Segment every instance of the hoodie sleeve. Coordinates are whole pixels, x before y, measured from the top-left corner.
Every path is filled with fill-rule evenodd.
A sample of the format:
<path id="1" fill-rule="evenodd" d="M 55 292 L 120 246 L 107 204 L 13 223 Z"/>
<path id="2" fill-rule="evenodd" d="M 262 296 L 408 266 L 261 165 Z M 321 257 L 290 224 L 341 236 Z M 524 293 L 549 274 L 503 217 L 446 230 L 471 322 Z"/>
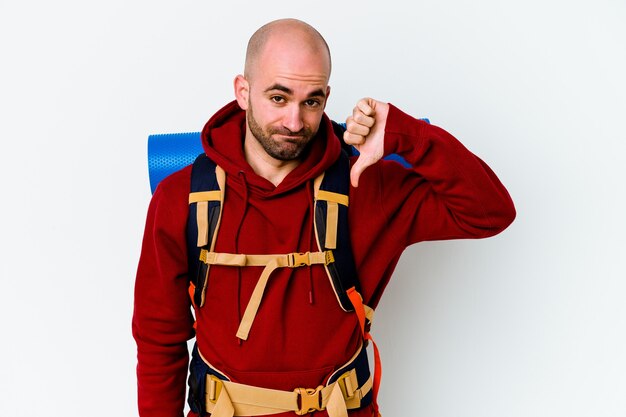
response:
<path id="1" fill-rule="evenodd" d="M 137 344 L 137 368 L 139 413 L 141 417 L 182 416 L 185 398 L 185 381 L 187 372 L 188 354 L 186 341 L 193 337 L 193 317 L 191 313 L 188 292 L 186 242 L 185 233 L 189 184 L 189 173 L 182 170 L 160 182 L 150 203 L 136 279 L 134 309 L 132 323 L 133 335 Z"/>
<path id="2" fill-rule="evenodd" d="M 507 191 L 491 169 L 480 159 L 469 151 L 449 133 L 438 127 L 412 117 L 391 105 L 385 132 L 385 155 L 396 153 L 403 157 L 412 167 L 407 170 L 394 163 L 388 164 L 380 172 L 383 208 L 388 221 L 402 227 L 394 227 L 397 238 L 406 246 L 421 241 L 439 240 L 461 238 L 483 238 L 495 235 L 505 229 L 515 218 L 515 208 Z"/>

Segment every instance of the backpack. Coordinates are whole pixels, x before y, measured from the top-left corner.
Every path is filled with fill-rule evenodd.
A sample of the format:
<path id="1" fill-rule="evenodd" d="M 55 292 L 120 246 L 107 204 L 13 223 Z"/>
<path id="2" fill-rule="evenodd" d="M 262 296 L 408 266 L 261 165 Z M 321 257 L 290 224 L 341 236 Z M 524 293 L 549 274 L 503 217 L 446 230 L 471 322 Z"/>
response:
<path id="1" fill-rule="evenodd" d="M 226 191 L 226 173 L 204 153 L 197 156 L 192 166 L 187 227 L 187 240 L 189 272 L 189 294 L 195 309 L 203 308 L 205 302 L 209 276 L 210 265 L 249 266 L 265 266 L 242 318 L 237 334 L 238 339 L 246 340 L 257 312 L 269 277 L 276 268 L 283 267 L 295 268 L 315 264 L 323 264 L 340 307 L 347 312 L 354 312 L 357 316 L 365 345 L 372 339 L 369 332 L 374 310 L 363 304 L 350 239 L 348 224 L 348 215 L 350 180 L 350 155 L 353 148 L 343 143 L 339 158 L 321 175 L 314 180 L 314 230 L 319 251 L 313 252 L 272 255 L 257 255 L 218 253 L 214 251 L 219 231 L 222 210 L 227 209 L 224 204 Z M 194 350 L 190 369 L 189 386 L 189 405 L 197 412 L 205 412 L 204 403 L 206 375 L 213 375 L 214 382 L 226 378 L 200 358 L 200 354 Z M 354 383 L 355 388 L 369 378 L 370 373 L 365 349 L 359 349 L 358 358 L 341 369 L 343 376 L 337 373 L 329 380 L 329 384 L 348 375 L 342 371 L 351 369 L 358 374 Z M 380 359 L 377 347 L 374 343 L 375 371 L 370 387 L 371 392 L 350 406 L 351 399 L 346 399 L 348 408 L 360 407 L 372 402 L 377 412 L 377 394 L 380 382 Z M 341 138 L 346 127 L 333 122 L 333 128 L 336 135 Z"/>

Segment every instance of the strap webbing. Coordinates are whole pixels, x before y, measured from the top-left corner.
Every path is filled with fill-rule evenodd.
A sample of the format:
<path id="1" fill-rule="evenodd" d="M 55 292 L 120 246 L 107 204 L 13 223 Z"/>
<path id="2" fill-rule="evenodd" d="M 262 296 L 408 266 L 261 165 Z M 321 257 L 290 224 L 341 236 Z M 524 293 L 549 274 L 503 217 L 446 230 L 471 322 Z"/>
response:
<path id="1" fill-rule="evenodd" d="M 323 173 L 314 180 L 314 197 L 316 201 L 326 201 L 326 222 L 324 247 L 327 249 L 337 249 L 337 237 L 339 213 L 339 204 L 349 207 L 349 196 L 342 194 L 319 189 L 320 188 L 324 175 Z"/>
<path id="2" fill-rule="evenodd" d="M 209 225 L 208 220 L 208 201 L 200 201 L 196 203 L 196 217 L 198 232 L 197 246 L 200 247 L 205 246 L 208 242 Z"/>
<path id="3" fill-rule="evenodd" d="M 279 267 L 279 258 L 273 258 L 265 267 L 256 285 L 246 308 L 238 329 L 236 335 L 239 338 L 243 340 L 247 340 L 251 327 L 259 308 L 269 277 L 274 270 Z"/>
<path id="4" fill-rule="evenodd" d="M 332 192 L 323 190 L 318 190 L 316 198 L 322 200 L 336 203 L 341 204 L 347 207 L 349 206 L 349 197 L 346 195 Z"/>
<path id="5" fill-rule="evenodd" d="M 221 194 L 222 194 L 220 190 L 215 190 L 213 191 L 193 192 L 189 194 L 189 204 L 200 202 L 217 201 L 222 201 Z"/>
<path id="6" fill-rule="evenodd" d="M 242 254 L 219 253 L 202 250 L 199 259 L 209 265 L 238 266 L 238 267 L 251 266 L 265 266 L 263 271 L 254 289 L 239 326 L 236 336 L 243 340 L 247 340 L 250 330 L 259 308 L 266 287 L 270 276 L 275 269 L 285 267 L 293 268 L 318 264 L 327 265 L 335 260 L 331 251 L 282 254 L 256 255 Z"/>
<path id="7" fill-rule="evenodd" d="M 261 416 L 291 411 L 301 415 L 311 411 L 326 409 L 329 417 L 348 417 L 347 410 L 360 407 L 360 401 L 353 406 L 346 404 L 346 399 L 341 389 L 340 380 L 326 386 L 313 389 L 299 388 L 293 391 L 285 391 L 263 388 L 227 381 L 223 381 L 209 375 L 206 381 L 207 391 L 205 400 L 206 404 L 206 410 L 214 417 L 255 416 Z M 373 387 L 372 376 L 362 386 L 349 393 L 351 397 L 362 399 Z M 314 409 L 304 408 L 309 404 L 314 404 Z M 349 376 L 354 376 L 356 371 L 352 370 Z"/>
<path id="8" fill-rule="evenodd" d="M 336 249 L 337 245 L 337 232 L 339 212 L 339 208 L 337 202 L 328 201 L 327 204 L 326 232 L 325 237 L 325 247 L 328 249 Z"/>

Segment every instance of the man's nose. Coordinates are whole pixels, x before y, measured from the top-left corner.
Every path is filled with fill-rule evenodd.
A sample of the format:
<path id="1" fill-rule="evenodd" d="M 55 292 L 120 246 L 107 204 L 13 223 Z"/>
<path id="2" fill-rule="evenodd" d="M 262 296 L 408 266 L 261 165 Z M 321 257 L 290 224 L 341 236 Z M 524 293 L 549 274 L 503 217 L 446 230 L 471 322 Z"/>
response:
<path id="1" fill-rule="evenodd" d="M 302 118 L 302 113 L 299 105 L 290 106 L 286 109 L 286 113 L 283 119 L 283 126 L 289 130 L 294 133 L 300 131 L 304 126 Z"/>

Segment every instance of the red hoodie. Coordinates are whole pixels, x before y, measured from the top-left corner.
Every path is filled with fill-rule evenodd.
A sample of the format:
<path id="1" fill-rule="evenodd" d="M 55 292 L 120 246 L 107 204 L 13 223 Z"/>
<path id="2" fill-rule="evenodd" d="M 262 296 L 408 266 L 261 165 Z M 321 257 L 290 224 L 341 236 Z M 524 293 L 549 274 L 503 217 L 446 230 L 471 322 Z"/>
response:
<path id="1" fill-rule="evenodd" d="M 392 161 L 381 161 L 365 170 L 360 179 L 359 187 L 350 189 L 349 223 L 354 256 L 365 303 L 375 308 L 401 254 L 408 245 L 421 241 L 460 238 L 482 238 L 497 234 L 509 225 L 515 217 L 514 206 L 506 190 L 489 167 L 444 130 L 413 118 L 390 105 L 385 132 L 385 154 L 398 153 L 413 166 L 409 170 Z M 290 391 L 297 387 L 316 387 L 353 355 L 361 337 L 355 313 L 345 313 L 340 307 L 322 265 L 294 269 L 284 268 L 273 271 L 247 341 L 241 341 L 234 335 L 263 267 L 211 266 L 205 306 L 197 312 L 197 344 L 204 357 L 236 382 Z M 187 342 L 194 334 L 188 287 L 185 228 L 187 219 L 191 168 L 187 167 L 163 180 L 156 189 L 149 208 L 136 282 L 133 332 L 138 348 L 138 380 L 139 410 L 142 417 L 181 416 L 183 412 L 188 359 Z M 302 163 L 277 186 L 255 174 L 245 159 L 242 145 L 245 129 L 245 114 L 233 101 L 213 116 L 201 133 L 206 154 L 225 170 L 227 178 L 224 208 L 215 251 L 220 252 L 254 254 L 317 251 L 312 218 L 313 208 L 312 181 L 337 159 L 341 146 L 326 116 Z M 371 407 L 350 412 L 352 417 L 372 416 Z M 314 416 L 327 416 L 326 412 L 317 412 Z"/>

